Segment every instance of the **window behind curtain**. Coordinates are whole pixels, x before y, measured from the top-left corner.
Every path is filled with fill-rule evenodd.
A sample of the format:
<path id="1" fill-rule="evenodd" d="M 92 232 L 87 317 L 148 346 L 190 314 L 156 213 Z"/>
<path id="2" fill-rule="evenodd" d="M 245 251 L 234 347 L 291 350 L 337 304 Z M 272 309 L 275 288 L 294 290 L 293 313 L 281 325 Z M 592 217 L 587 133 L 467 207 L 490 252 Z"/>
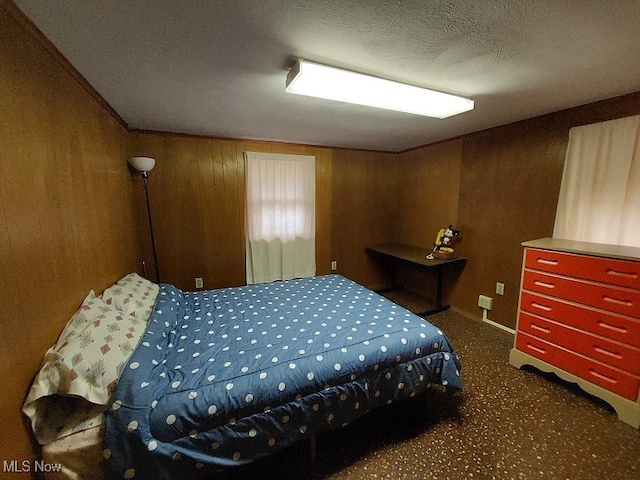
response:
<path id="1" fill-rule="evenodd" d="M 554 229 L 554 237 L 573 240 L 640 247 L 640 115 L 615 120 L 571 128 Z"/>
<path id="2" fill-rule="evenodd" d="M 290 155 L 254 152 L 245 152 L 246 192 L 246 218 L 247 246 L 246 261 L 247 283 L 257 283 L 303 277 L 315 276 L 315 156 Z"/>

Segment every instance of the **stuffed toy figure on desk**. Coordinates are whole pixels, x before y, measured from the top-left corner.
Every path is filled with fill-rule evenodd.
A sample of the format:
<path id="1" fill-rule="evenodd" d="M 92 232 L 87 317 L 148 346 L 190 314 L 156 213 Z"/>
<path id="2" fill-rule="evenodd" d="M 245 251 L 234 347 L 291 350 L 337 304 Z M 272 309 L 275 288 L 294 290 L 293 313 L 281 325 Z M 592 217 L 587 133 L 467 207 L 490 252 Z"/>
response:
<path id="1" fill-rule="evenodd" d="M 426 258 L 429 259 L 447 259 L 456 258 L 457 255 L 452 247 L 454 238 L 459 235 L 459 231 L 454 229 L 451 224 L 446 228 L 440 229 L 436 237 L 433 250 Z"/>

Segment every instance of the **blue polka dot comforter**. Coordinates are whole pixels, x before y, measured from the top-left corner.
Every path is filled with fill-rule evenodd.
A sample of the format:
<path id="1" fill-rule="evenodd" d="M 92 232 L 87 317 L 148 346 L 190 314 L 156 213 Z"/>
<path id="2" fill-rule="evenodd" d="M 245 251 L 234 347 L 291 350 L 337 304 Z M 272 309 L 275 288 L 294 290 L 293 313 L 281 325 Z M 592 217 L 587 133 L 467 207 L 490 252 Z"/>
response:
<path id="1" fill-rule="evenodd" d="M 198 292 L 184 292 L 169 285 L 163 284 L 146 332 L 123 371 L 107 415 L 104 456 L 107 478 L 199 478 L 217 468 L 251 462 L 319 431 L 341 427 L 379 406 L 421 393 L 432 383 L 462 389 L 459 359 L 442 330 L 375 293 L 337 274 L 312 278 Z"/>

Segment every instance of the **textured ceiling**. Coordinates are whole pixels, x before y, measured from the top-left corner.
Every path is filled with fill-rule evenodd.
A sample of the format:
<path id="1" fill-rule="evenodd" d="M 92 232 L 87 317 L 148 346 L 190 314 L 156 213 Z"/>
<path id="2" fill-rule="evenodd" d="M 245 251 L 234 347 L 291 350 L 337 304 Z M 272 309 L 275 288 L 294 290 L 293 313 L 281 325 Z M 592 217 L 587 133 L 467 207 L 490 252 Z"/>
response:
<path id="1" fill-rule="evenodd" d="M 227 0 L 141 0 L 14 0 L 26 14 L 132 128 L 237 138 L 258 139 L 391 151 L 398 151 L 526 118 L 640 90 L 640 0 L 548 0 L 526 1 L 478 0 L 441 1 L 345 0 Z M 441 120 L 285 94 L 285 75 L 296 57 L 341 67 L 472 98 L 476 103 L 475 111 Z"/>

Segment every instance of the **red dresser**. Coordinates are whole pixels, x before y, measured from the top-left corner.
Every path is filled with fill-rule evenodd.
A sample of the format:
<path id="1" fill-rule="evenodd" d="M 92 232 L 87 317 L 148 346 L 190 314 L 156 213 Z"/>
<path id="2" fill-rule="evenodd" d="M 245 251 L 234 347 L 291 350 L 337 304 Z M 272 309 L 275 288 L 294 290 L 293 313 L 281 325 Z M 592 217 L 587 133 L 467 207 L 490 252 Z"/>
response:
<path id="1" fill-rule="evenodd" d="M 636 428 L 640 427 L 640 248 L 609 245 L 546 238 L 525 243 L 520 299 L 515 344 L 510 354 L 510 363 L 517 368 L 530 365 L 547 372 L 553 372 L 565 380 L 578 384 L 583 389 L 609 403 L 616 411 L 620 420 Z"/>

